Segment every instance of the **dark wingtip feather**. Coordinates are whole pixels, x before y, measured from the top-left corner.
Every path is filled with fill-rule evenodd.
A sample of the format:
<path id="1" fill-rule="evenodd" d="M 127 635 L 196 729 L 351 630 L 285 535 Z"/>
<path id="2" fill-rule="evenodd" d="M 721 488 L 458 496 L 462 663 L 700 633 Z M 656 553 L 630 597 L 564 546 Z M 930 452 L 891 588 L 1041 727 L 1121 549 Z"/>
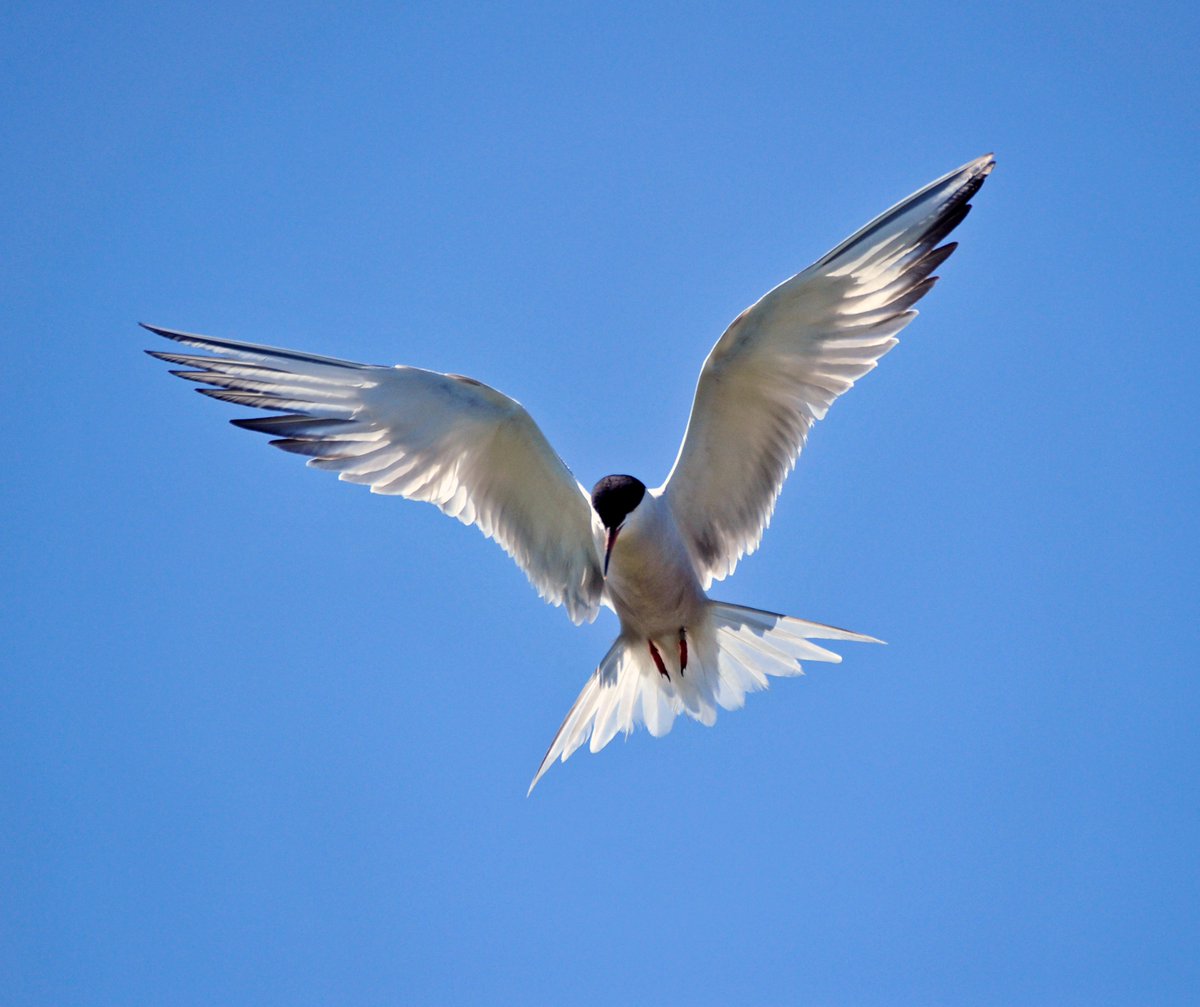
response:
<path id="1" fill-rule="evenodd" d="M 255 432 L 292 437 L 304 436 L 309 438 L 334 435 L 346 427 L 356 424 L 353 420 L 334 418 L 316 418 L 300 413 L 289 413 L 285 415 L 243 418 L 229 421 L 235 426 Z"/>
<path id="2" fill-rule="evenodd" d="M 293 414 L 285 416 L 275 416 L 240 418 L 231 419 L 229 422 L 236 427 L 260 433 L 275 433 L 284 425 L 290 421 L 294 423 L 296 420 L 308 418 Z"/>
<path id="3" fill-rule="evenodd" d="M 270 445 L 287 452 L 328 461 L 337 461 L 351 456 L 342 449 L 345 443 L 329 440 L 323 440 L 285 438 L 268 441 Z"/>
<path id="4" fill-rule="evenodd" d="M 157 335 L 174 340 L 178 340 L 182 337 L 186 337 L 188 334 L 173 330 L 167 329 L 144 322 L 138 322 L 139 326 Z"/>
<path id="5" fill-rule="evenodd" d="M 937 221 L 922 237 L 922 243 L 927 246 L 937 245 L 944 238 L 961 224 L 972 209 L 971 204 L 965 202 L 956 206 Z"/>
<path id="6" fill-rule="evenodd" d="M 887 305 L 889 310 L 900 312 L 905 311 L 925 296 L 937 281 L 938 277 L 926 277 L 913 285 L 907 290 Z"/>
<path id="7" fill-rule="evenodd" d="M 227 390 L 223 388 L 215 388 L 208 387 L 194 389 L 199 393 L 218 400 L 255 408 L 285 412 L 295 408 L 286 401 L 277 397 L 259 393 L 250 393 Z"/>
<path id="8" fill-rule="evenodd" d="M 929 263 L 928 273 L 935 269 L 951 255 L 958 247 L 958 241 L 951 241 L 946 244 L 933 249 L 925 255 L 919 264 L 923 269 Z"/>
<path id="9" fill-rule="evenodd" d="M 951 242 L 934 249 L 922 256 L 910 267 L 906 271 L 904 275 L 909 282 L 916 283 L 933 273 L 954 251 L 958 246 L 958 242 Z"/>
<path id="10" fill-rule="evenodd" d="M 955 198 L 958 201 L 966 203 L 979 191 L 987 177 L 988 172 L 980 172 L 967 181 Z"/>
<path id="11" fill-rule="evenodd" d="M 291 350 L 282 348 L 167 329 L 140 322 L 140 326 L 147 330 L 165 338 L 199 348 L 222 359 L 233 357 L 253 362 L 260 366 L 266 366 L 263 361 L 290 361 L 336 368 L 343 370 L 373 370 L 379 366 Z M 285 363 L 277 369 L 289 370 Z"/>
<path id="12" fill-rule="evenodd" d="M 190 371 L 175 369 L 171 369 L 169 373 L 182 379 L 194 382 L 208 382 L 212 376 L 210 372 L 194 371 Z"/>

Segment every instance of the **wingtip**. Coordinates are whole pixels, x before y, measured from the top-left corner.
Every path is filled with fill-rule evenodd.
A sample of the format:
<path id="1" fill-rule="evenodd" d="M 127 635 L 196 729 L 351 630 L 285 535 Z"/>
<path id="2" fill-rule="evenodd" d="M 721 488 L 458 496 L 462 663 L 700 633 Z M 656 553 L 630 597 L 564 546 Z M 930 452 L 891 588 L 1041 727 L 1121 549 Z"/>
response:
<path id="1" fill-rule="evenodd" d="M 529 798 L 534 790 L 553 762 L 548 751 L 527 790 L 526 797 Z M 552 744 L 551 750 L 554 748 Z"/>
<path id="2" fill-rule="evenodd" d="M 954 178 L 961 178 L 965 176 L 973 186 L 972 195 L 985 178 L 991 173 L 995 166 L 995 155 L 990 152 L 965 163 L 945 177 L 942 181 Z"/>
<path id="3" fill-rule="evenodd" d="M 157 335 L 174 341 L 185 342 L 204 339 L 205 338 L 196 334 L 167 328 L 143 322 L 136 323 L 144 329 Z"/>

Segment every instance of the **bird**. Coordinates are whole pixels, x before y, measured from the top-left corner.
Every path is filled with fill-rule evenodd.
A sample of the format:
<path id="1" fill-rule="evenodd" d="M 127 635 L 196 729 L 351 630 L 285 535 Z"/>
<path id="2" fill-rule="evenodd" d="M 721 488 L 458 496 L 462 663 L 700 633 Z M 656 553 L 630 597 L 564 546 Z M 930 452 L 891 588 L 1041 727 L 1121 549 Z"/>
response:
<path id="1" fill-rule="evenodd" d="M 719 709 L 738 710 L 748 693 L 768 688 L 768 678 L 803 675 L 803 661 L 840 662 L 840 655 L 813 641 L 882 642 L 861 633 L 713 599 L 708 591 L 758 547 L 786 478 L 795 466 L 814 423 L 892 348 L 958 243 L 942 241 L 963 221 L 996 160 L 989 153 L 947 173 L 885 211 L 802 271 L 773 288 L 729 323 L 702 366 L 682 444 L 668 477 L 655 489 L 631 474 L 607 474 L 589 491 L 575 478 L 526 410 L 514 399 L 474 378 L 402 365 L 374 365 L 142 324 L 145 329 L 197 352 L 145 351 L 214 399 L 262 411 L 233 425 L 270 436 L 270 444 L 374 492 L 427 502 L 496 541 L 521 568 L 544 601 L 563 608 L 574 623 L 593 622 L 602 606 L 616 612 L 620 633 L 588 678 L 540 763 L 527 795 L 556 760 L 565 761 L 586 742 L 593 753 L 642 724 L 655 737 L 664 736 L 681 715 L 711 726 Z"/>

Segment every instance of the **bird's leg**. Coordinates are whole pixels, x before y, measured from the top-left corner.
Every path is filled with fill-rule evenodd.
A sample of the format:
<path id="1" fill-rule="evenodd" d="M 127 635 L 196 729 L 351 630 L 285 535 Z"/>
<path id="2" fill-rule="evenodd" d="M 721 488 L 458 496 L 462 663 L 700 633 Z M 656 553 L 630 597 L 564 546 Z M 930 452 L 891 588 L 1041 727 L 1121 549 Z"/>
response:
<path id="1" fill-rule="evenodd" d="M 661 655 L 652 640 L 648 640 L 649 651 L 661 676 L 670 679 L 669 673 L 666 668 Z"/>
<path id="2" fill-rule="evenodd" d="M 688 665 L 688 647 L 686 633 L 686 627 L 681 627 L 679 631 L 679 644 L 678 642 L 681 676 Z"/>

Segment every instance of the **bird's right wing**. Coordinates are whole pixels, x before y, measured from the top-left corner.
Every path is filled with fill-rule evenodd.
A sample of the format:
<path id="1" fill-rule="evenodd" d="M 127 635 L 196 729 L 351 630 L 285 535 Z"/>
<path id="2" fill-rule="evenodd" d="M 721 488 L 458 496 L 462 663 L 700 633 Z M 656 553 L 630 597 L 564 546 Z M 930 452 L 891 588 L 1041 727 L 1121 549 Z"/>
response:
<path id="1" fill-rule="evenodd" d="M 598 610 L 603 584 L 588 494 L 568 470 L 524 408 L 514 400 L 473 379 L 403 366 L 376 366 L 146 326 L 157 334 L 203 351 L 205 355 L 147 351 L 182 369 L 171 372 L 206 386 L 197 390 L 218 399 L 283 414 L 232 421 L 235 425 L 274 436 L 271 445 L 308 457 L 311 466 L 337 472 L 342 480 L 365 484 L 375 492 L 429 502 L 498 542 L 518 564 L 546 602 L 565 606 L 573 622 L 592 621 Z"/>
<path id="2" fill-rule="evenodd" d="M 710 353 L 702 369 L 686 434 L 671 474 L 662 489 L 686 537 L 705 588 L 730 574 L 742 556 L 756 550 L 785 478 L 795 464 L 813 422 L 823 417 L 832 403 L 897 343 L 896 335 L 918 314 L 913 308 L 937 280 L 931 273 L 954 251 L 955 243 L 938 245 L 966 216 L 971 198 L 995 165 L 988 154 L 934 181 L 878 217 L 805 270 L 773 289 L 734 320 Z"/>

